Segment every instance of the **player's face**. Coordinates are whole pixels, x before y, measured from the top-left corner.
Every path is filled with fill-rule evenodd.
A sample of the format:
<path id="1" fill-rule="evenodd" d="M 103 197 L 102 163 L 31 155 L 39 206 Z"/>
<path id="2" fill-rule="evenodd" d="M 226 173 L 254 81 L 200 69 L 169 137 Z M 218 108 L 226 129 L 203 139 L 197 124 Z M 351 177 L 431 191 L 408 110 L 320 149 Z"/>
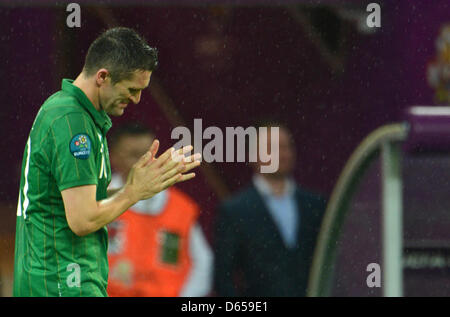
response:
<path id="1" fill-rule="evenodd" d="M 103 85 L 100 91 L 100 104 L 102 109 L 108 114 L 114 116 L 121 116 L 128 105 L 131 101 L 135 104 L 139 103 L 142 90 L 148 87 L 151 76 L 151 71 L 138 71 L 140 70 L 134 72 L 130 79 L 123 80 L 113 85 L 110 81 L 105 85 Z"/>
<path id="2" fill-rule="evenodd" d="M 133 135 L 123 134 L 117 141 L 117 142 L 111 150 L 110 156 L 112 165 L 115 170 L 126 178 L 133 165 L 140 159 L 142 155 L 146 153 L 149 149 L 153 141 L 154 137 L 150 134 Z"/>

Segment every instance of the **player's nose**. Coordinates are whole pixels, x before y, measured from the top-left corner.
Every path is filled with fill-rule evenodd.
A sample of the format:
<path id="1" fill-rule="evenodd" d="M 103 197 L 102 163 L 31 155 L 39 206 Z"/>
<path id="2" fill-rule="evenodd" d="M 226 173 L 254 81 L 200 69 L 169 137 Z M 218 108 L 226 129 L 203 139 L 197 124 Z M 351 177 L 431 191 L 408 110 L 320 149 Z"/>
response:
<path id="1" fill-rule="evenodd" d="M 130 96 L 130 100 L 135 104 L 138 104 L 140 101 L 141 96 L 141 92 L 139 92 L 135 95 Z"/>

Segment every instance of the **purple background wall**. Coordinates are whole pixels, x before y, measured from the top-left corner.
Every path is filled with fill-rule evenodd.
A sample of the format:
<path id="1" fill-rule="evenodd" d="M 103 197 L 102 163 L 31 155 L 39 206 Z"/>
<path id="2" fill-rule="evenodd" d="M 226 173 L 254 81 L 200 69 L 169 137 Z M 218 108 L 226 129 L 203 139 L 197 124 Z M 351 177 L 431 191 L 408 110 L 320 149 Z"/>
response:
<path id="1" fill-rule="evenodd" d="M 296 21 L 288 6 L 228 6 L 224 7 L 198 6 L 187 7 L 171 6 L 124 7 L 116 6 L 100 10 L 95 7 L 82 6 L 82 28 L 67 29 L 65 7 L 14 7 L 0 6 L 1 106 L 0 117 L 3 154 L 0 158 L 2 173 L 0 180 L 0 200 L 7 206 L 3 213 L 1 230 L 13 232 L 19 171 L 23 149 L 33 120 L 42 102 L 52 93 L 59 89 L 61 77 L 74 78 L 81 69 L 85 53 L 90 43 L 106 25 L 102 16 L 107 16 L 116 24 L 135 28 L 160 50 L 160 67 L 154 75 L 173 101 L 188 127 L 193 127 L 193 118 L 203 118 L 203 126 L 250 126 L 256 117 L 277 115 L 285 120 L 292 129 L 297 147 L 298 159 L 295 177 L 302 185 L 329 196 L 342 168 L 352 151 L 365 135 L 380 125 L 399 120 L 402 110 L 413 104 L 432 104 L 433 92 L 426 83 L 426 64 L 435 54 L 434 41 L 443 23 L 450 22 L 450 7 L 447 0 L 379 1 L 382 5 L 382 28 L 370 36 L 358 33 L 355 26 L 346 22 L 342 23 L 343 71 L 334 70 L 325 60 L 309 37 L 309 31 Z M 139 105 L 128 107 L 125 117 L 113 119 L 113 123 L 137 118 L 154 127 L 165 149 L 171 145 L 170 134 L 172 127 L 150 93 L 146 92 Z M 198 201 L 203 211 L 201 219 L 208 237 L 212 239 L 211 226 L 214 220 L 214 211 L 219 200 L 202 173 L 192 183 L 179 186 Z M 250 181 L 251 169 L 244 164 L 221 163 L 213 165 L 232 193 Z M 359 4 L 364 10 L 369 1 Z"/>

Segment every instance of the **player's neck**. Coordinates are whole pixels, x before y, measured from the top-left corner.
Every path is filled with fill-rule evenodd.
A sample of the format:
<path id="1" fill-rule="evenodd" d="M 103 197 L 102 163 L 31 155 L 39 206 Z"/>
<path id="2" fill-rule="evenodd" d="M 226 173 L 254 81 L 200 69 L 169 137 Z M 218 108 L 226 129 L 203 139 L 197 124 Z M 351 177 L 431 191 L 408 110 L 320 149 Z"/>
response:
<path id="1" fill-rule="evenodd" d="M 76 79 L 74 80 L 73 85 L 81 89 L 91 102 L 95 108 L 99 111 L 100 109 L 98 97 L 98 89 L 95 85 L 95 80 L 94 82 L 92 78 L 86 77 L 85 77 L 83 73 L 80 73 Z"/>

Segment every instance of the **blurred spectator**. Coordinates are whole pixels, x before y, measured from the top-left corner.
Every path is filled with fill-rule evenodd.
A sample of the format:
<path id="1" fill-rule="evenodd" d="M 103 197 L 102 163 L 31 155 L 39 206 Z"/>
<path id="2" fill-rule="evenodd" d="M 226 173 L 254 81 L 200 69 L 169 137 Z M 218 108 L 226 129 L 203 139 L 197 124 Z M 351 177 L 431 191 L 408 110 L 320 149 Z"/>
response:
<path id="1" fill-rule="evenodd" d="M 109 236 L 109 245 L 108 252 L 110 271 L 107 291 L 109 296 L 143 296 L 148 297 L 205 296 L 210 293 L 212 281 L 212 267 L 213 255 L 197 221 L 199 214 L 199 208 L 193 200 L 181 191 L 173 187 L 147 200 L 139 202 L 108 226 Z M 116 130 L 112 137 L 111 150 L 111 159 L 112 167 L 116 172 L 112 178 L 110 188 L 120 188 L 125 181 L 129 171 L 134 163 L 150 148 L 155 135 L 149 130 L 137 124 L 127 124 Z"/>
<path id="2" fill-rule="evenodd" d="M 427 77 L 429 85 L 435 90 L 435 99 L 438 104 L 450 104 L 450 24 L 446 24 L 441 27 L 440 33 L 436 41 L 436 56 L 428 63 L 427 72 Z"/>
<path id="3" fill-rule="evenodd" d="M 291 176 L 295 161 L 295 152 L 292 137 L 287 128 L 275 122 L 260 125 L 260 127 L 279 127 L 279 169 L 274 174 L 260 173 L 260 166 L 264 164 L 259 161 L 255 166 L 255 171 L 251 184 L 246 188 L 220 206 L 216 224 L 215 247 L 215 290 L 218 296 L 305 296 L 309 272 L 317 236 L 326 204 L 324 199 L 296 185 Z M 258 131 L 258 138 L 268 135 L 268 149 L 271 149 L 270 128 L 268 134 Z"/>

